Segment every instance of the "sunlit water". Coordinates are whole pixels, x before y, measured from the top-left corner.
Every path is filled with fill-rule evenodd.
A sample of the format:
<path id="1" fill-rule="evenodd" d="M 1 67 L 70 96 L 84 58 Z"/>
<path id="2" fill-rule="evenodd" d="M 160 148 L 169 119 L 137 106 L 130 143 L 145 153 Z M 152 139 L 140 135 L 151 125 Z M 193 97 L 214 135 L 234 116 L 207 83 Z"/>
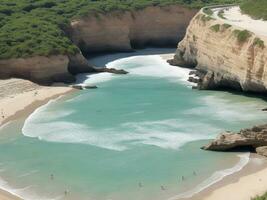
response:
<path id="1" fill-rule="evenodd" d="M 78 78 L 86 85 L 97 85 L 99 89 L 80 91 L 58 100 L 51 101 L 46 105 L 39 108 L 27 118 L 24 124 L 18 121 L 1 128 L 0 139 L 0 175 L 6 182 L 0 182 L 1 186 L 27 199 L 42 199 L 109 200 L 154 200 L 175 199 L 181 197 L 188 197 L 222 178 L 239 170 L 248 162 L 248 154 L 236 153 L 224 153 L 203 151 L 199 148 L 224 130 L 235 130 L 266 122 L 267 116 L 261 109 L 267 106 L 263 100 L 225 92 L 203 91 L 192 90 L 187 80 L 189 70 L 168 65 L 159 55 L 150 55 L 147 51 L 143 51 L 148 55 L 120 54 L 99 57 L 94 59 L 95 63 L 112 67 L 122 68 L 130 72 L 128 75 L 117 75 L 104 73 L 95 75 L 83 75 Z"/>

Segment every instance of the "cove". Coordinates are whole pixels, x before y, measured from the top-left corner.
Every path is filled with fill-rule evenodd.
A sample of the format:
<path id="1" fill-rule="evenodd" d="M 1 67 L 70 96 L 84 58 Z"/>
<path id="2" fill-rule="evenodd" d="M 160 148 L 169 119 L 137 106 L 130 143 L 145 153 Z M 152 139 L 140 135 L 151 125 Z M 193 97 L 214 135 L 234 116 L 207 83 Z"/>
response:
<path id="1" fill-rule="evenodd" d="M 16 121 L 0 129 L 0 175 L 8 184 L 10 190 L 26 199 L 83 199 L 106 200 L 110 199 L 119 200 L 127 199 L 131 200 L 170 199 L 189 196 L 226 176 L 239 170 L 248 162 L 248 154 L 239 152 L 235 153 L 208 152 L 200 150 L 201 146 L 224 130 L 236 130 L 265 122 L 267 117 L 261 110 L 267 105 L 262 99 L 225 92 L 191 90 L 191 84 L 186 81 L 190 70 L 172 66 L 159 56 L 162 50 L 145 50 L 134 53 L 115 54 L 96 57 L 90 61 L 102 66 L 121 68 L 126 70 L 130 73 L 124 76 L 104 73 L 93 75 L 79 75 L 80 84 L 90 85 L 95 84 L 99 88 L 95 90 L 83 90 L 53 101 L 39 108 L 26 119 L 25 123 L 21 121 Z M 6 182 L 1 182 L 2 187 L 7 187 Z"/>

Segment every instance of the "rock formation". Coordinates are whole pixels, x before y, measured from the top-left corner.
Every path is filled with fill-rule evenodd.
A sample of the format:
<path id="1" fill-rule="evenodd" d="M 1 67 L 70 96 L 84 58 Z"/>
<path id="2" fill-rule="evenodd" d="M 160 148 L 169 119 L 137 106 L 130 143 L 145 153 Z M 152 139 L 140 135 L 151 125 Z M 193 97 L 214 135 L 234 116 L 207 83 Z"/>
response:
<path id="1" fill-rule="evenodd" d="M 229 132 L 223 133 L 217 137 L 217 138 L 207 145 L 203 147 L 204 150 L 221 151 L 226 151 L 241 147 L 249 147 L 255 149 L 256 152 L 261 155 L 267 156 L 267 125 L 263 125 L 259 126 L 254 126 L 253 128 L 249 129 L 244 129 L 237 133 Z"/>
<path id="2" fill-rule="evenodd" d="M 87 61 L 82 55 L 83 54 L 77 54 L 72 56 L 62 55 L 57 55 L 45 57 L 46 56 L 37 56 L 26 58 L 20 58 L 12 59 L 0 60 L 0 78 L 5 79 L 13 77 L 20 78 L 28 79 L 34 82 L 47 85 L 56 82 L 61 82 L 70 83 L 76 80 L 75 79 L 74 75 L 78 73 L 91 72 L 97 72 L 93 67 L 89 65 Z"/>
<path id="3" fill-rule="evenodd" d="M 159 46 L 163 47 L 172 46 L 176 46 L 179 41 L 184 37 L 186 29 L 190 21 L 197 12 L 195 9 L 191 9 L 185 8 L 179 5 L 172 5 L 163 7 L 157 6 L 151 6 L 144 9 L 133 11 L 115 11 L 110 13 L 104 14 L 91 15 L 74 21 L 71 24 L 70 36 L 76 45 L 85 53 L 115 51 L 130 51 L 134 48 L 138 47 L 153 46 Z"/>
<path id="4" fill-rule="evenodd" d="M 72 82 L 76 79 L 73 75 L 80 73 L 91 72 L 107 72 L 121 74 L 126 74 L 127 72 L 123 70 L 107 69 L 94 69 L 92 65 L 85 59 L 82 53 L 88 54 L 97 52 L 118 51 L 129 51 L 136 47 L 143 47 L 148 45 L 161 46 L 175 45 L 183 38 L 187 26 L 196 12 L 194 9 L 188 9 L 178 5 L 160 7 L 154 6 L 134 11 L 115 11 L 110 13 L 90 15 L 76 20 L 71 23 L 70 27 L 65 30 L 74 43 L 80 48 L 82 52 L 75 55 L 66 55 L 38 56 L 23 58 L 0 60 L 0 78 L 7 78 L 14 77 L 28 79 L 35 82 L 43 84 L 50 84 L 54 82 Z"/>
<path id="5" fill-rule="evenodd" d="M 267 86 L 267 49 L 264 44 L 267 44 L 267 38 L 262 36 L 258 36 L 253 33 L 249 32 L 247 38 L 238 38 L 238 33 L 245 31 L 237 27 L 232 26 L 219 19 L 214 19 L 200 11 L 192 20 L 187 30 L 186 36 L 184 38 L 179 44 L 174 58 L 168 62 L 173 65 L 180 65 L 178 66 L 197 68 L 199 78 L 198 87 L 200 89 L 215 89 L 228 88 L 245 91 L 256 92 L 266 92 Z"/>

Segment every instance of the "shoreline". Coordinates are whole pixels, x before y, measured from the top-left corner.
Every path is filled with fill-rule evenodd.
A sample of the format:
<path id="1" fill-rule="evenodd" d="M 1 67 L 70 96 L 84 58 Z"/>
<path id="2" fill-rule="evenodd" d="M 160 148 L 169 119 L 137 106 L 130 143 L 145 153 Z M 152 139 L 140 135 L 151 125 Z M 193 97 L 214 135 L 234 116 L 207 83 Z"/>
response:
<path id="1" fill-rule="evenodd" d="M 49 100 L 58 98 L 59 97 L 71 93 L 76 90 L 65 85 L 56 85 L 48 87 L 46 86 L 40 86 L 29 81 L 20 79 L 9 79 L 7 80 L 0 80 L 0 90 L 4 86 L 6 90 L 10 90 L 5 94 L 1 93 L 0 96 L 1 97 L 0 102 L 0 128 L 12 121 L 30 115 L 34 110 L 43 105 L 47 103 Z M 21 198 L 2 188 L 0 188 L 0 200 L 22 200 Z M 17 91 L 9 91 L 14 87 L 19 86 Z"/>
<path id="2" fill-rule="evenodd" d="M 267 185 L 267 159 L 257 155 L 251 154 L 249 158 L 249 163 L 245 165 L 242 169 L 230 175 L 226 176 L 221 180 L 211 185 L 189 198 L 180 198 L 184 200 L 223 200 L 226 193 L 229 197 L 229 194 L 236 190 L 234 198 L 228 197 L 228 200 L 250 200 L 250 198 L 265 192 L 264 185 Z M 0 115 L 0 128 L 9 122 L 29 115 L 36 109 L 51 100 L 75 91 L 75 89 L 62 85 L 56 85 L 48 87 L 40 86 L 25 80 L 15 79 L 11 79 L 11 81 L 18 81 L 17 84 L 32 84 L 29 90 L 24 91 L 24 90 L 13 93 L 6 96 L 2 97 L 0 92 L 0 113 L 4 106 L 4 114 L 6 114 L 4 119 Z M 0 189 L 0 200 L 20 200 L 22 199 L 2 189 Z M 174 53 L 158 54 L 162 59 L 167 60 L 173 57 Z M 253 159 L 257 159 L 263 162 L 261 165 L 253 164 Z M 266 177 L 261 179 L 262 187 L 259 187 L 259 176 Z M 251 192 L 248 187 L 252 186 L 255 185 L 254 191 Z M 3 81 L 0 80 L 0 89 Z M 35 94 L 37 90 L 38 94 L 36 96 Z M 11 110 L 9 112 L 6 107 Z M 244 196 L 240 196 L 241 192 Z M 258 189 L 256 192 L 255 188 Z M 246 190 L 246 192 L 242 191 Z M 3 80 L 8 81 L 10 80 Z"/>
<path id="3" fill-rule="evenodd" d="M 189 198 L 181 198 L 181 200 L 224 200 L 227 193 L 227 200 L 251 200 L 252 197 L 256 197 L 257 195 L 261 195 L 265 193 L 267 189 L 265 186 L 267 185 L 267 159 L 254 153 L 250 153 L 249 162 L 240 170 L 230 175 L 226 176 L 221 180 L 215 183 L 196 194 Z M 262 187 L 259 187 L 259 183 L 262 183 Z M 261 181 L 259 181 L 259 176 L 261 176 Z"/>

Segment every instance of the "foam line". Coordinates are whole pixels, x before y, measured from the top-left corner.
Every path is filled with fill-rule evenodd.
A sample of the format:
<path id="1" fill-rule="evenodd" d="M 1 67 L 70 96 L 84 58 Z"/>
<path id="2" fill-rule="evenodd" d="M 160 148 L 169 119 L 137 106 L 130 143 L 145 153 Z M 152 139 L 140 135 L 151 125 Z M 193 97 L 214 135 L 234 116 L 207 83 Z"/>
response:
<path id="1" fill-rule="evenodd" d="M 240 158 L 239 162 L 236 165 L 231 168 L 226 169 L 213 173 L 209 178 L 205 180 L 194 188 L 193 189 L 183 193 L 177 195 L 168 199 L 169 200 L 175 200 L 185 198 L 189 198 L 200 192 L 214 184 L 220 181 L 225 177 L 235 173 L 241 170 L 247 165 L 249 161 L 250 153 L 245 153 L 238 155 Z"/>

